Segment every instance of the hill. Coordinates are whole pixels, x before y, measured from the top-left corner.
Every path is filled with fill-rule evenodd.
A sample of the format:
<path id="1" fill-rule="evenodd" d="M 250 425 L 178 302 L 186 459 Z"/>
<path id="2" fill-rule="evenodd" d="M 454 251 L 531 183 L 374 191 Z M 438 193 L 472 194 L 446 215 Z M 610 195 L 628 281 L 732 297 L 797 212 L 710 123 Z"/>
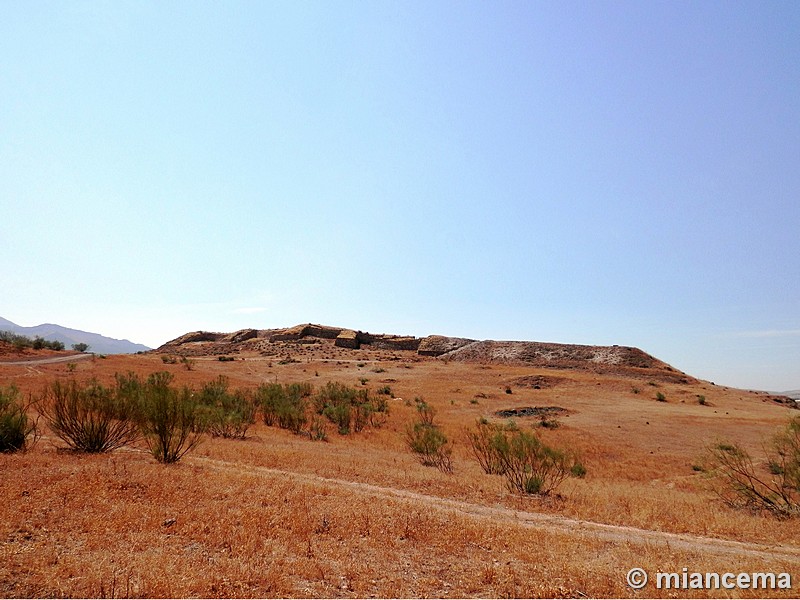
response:
<path id="1" fill-rule="evenodd" d="M 490 364 L 523 365 L 562 369 L 575 369 L 651 378 L 679 383 L 689 383 L 693 378 L 639 349 L 625 346 L 600 346 L 520 341 L 475 340 L 466 338 L 437 335 L 419 337 L 390 334 L 376 334 L 339 327 L 334 327 L 309 323 L 281 329 L 245 329 L 230 333 L 219 333 L 203 331 L 190 332 L 168 342 L 155 351 L 162 353 L 171 353 L 190 356 L 209 356 L 253 352 L 266 356 L 295 352 L 302 353 L 312 344 L 320 344 L 331 347 L 331 352 L 338 348 L 355 350 L 362 349 L 390 351 L 400 356 L 425 356 L 447 361 Z"/>
<path id="2" fill-rule="evenodd" d="M 121 340 L 108 337 L 96 333 L 88 332 L 48 323 L 30 327 L 20 326 L 0 316 L 0 331 L 7 331 L 32 338 L 37 336 L 46 340 L 63 342 L 66 348 L 70 348 L 73 344 L 82 343 L 88 344 L 92 352 L 103 354 L 127 354 L 150 350 L 146 345 L 134 343 L 126 339 Z"/>
<path id="3" fill-rule="evenodd" d="M 244 440 L 205 435 L 199 447 L 168 469 L 154 460 L 141 440 L 113 455 L 81 455 L 64 451 L 64 442 L 40 420 L 42 439 L 28 453 L 0 454 L 0 495 L 11 500 L 0 506 L 0 597 L 633 597 L 624 575 L 635 565 L 651 573 L 680 570 L 683 565 L 700 572 L 799 572 L 800 530 L 793 522 L 730 506 L 713 489 L 707 447 L 721 441 L 739 444 L 750 454 L 763 477 L 771 476 L 763 448 L 797 411 L 780 397 L 698 381 L 634 349 L 521 342 L 483 342 L 445 337 L 376 336 L 342 328 L 302 325 L 283 330 L 188 334 L 159 349 L 192 357 L 180 362 L 154 352 L 61 362 L 0 362 L 0 388 L 14 384 L 23 398 L 38 398 L 52 381 L 95 382 L 114 387 L 118 374 L 167 372 L 176 384 L 200 393 L 210 382 L 257 400 L 275 384 L 308 386 L 307 425 L 299 434 L 265 418 L 264 402 Z M 468 434 L 482 423 L 537 435 L 548 445 L 578 453 L 586 476 L 570 479 L 549 497 L 525 496 L 510 489 L 503 475 L 486 473 L 475 457 Z M 334 384 L 366 394 L 386 408 L 359 431 L 344 430 L 314 407 L 316 395 Z M 424 465 L 408 448 L 407 434 L 420 415 L 418 398 L 435 411 L 435 423 L 452 443 L 452 473 Z M 718 597 L 708 590 L 658 590 L 652 584 L 639 597 Z M 760 590 L 752 595 L 794 598 L 797 590 Z M 326 442 L 311 434 L 325 431 Z"/>

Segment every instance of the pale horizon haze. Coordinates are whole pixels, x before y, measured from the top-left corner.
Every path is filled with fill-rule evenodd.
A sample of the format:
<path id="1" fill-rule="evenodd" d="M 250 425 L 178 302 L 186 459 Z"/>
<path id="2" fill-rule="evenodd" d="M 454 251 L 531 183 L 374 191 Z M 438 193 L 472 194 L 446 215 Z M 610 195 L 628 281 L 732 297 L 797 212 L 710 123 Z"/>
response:
<path id="1" fill-rule="evenodd" d="M 728 386 L 778 391 L 800 388 L 800 5 L 796 2 L 286 2 L 8 1 L 0 21 L 0 251 L 3 287 L 0 316 L 25 327 L 50 322 L 156 347 L 188 331 L 283 327 L 309 322 L 387 333 L 636 346 L 687 373 Z"/>

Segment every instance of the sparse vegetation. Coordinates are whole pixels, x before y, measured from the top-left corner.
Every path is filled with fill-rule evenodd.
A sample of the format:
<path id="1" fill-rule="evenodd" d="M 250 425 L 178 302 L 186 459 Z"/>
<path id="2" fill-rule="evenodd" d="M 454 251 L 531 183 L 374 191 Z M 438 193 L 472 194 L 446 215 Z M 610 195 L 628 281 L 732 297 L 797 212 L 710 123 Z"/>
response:
<path id="1" fill-rule="evenodd" d="M 14 385 L 6 387 L 0 387 L 0 453 L 7 453 L 21 451 L 25 451 L 36 438 L 37 429 L 36 422 L 27 415 L 27 407 L 22 402 L 18 388 Z"/>
<path id="2" fill-rule="evenodd" d="M 418 419 L 406 428 L 406 442 L 411 451 L 418 455 L 421 463 L 426 466 L 433 466 L 446 473 L 451 473 L 453 469 L 452 460 L 452 446 L 447 437 L 434 422 L 436 411 L 430 406 L 419 398 L 417 400 Z"/>
<path id="3" fill-rule="evenodd" d="M 774 456 L 765 460 L 758 442 L 791 413 L 762 394 L 660 378 L 658 372 L 627 379 L 625 374 L 494 364 L 489 371 L 478 365 L 422 358 L 409 371 L 398 368 L 411 354 L 401 352 L 397 363 L 375 351 L 334 348 L 332 339 L 318 345 L 287 344 L 270 347 L 262 340 L 256 350 L 243 347 L 235 362 L 217 362 L 229 349 L 193 346 L 77 363 L 79 382 L 92 377 L 115 393 L 144 403 L 148 376 L 161 354 L 198 356 L 194 372 L 164 363 L 173 376 L 167 386 L 196 409 L 191 435 L 212 434 L 206 407 L 224 403 L 202 402 L 204 387 L 225 387 L 223 396 L 240 393 L 264 409 L 258 389 L 263 381 L 275 382 L 283 393 L 293 376 L 315 384 L 298 384 L 305 421 L 296 436 L 258 422 L 247 429 L 248 443 L 216 437 L 180 467 L 166 470 L 148 454 L 137 452 L 76 456 L 40 443 L 26 453 L 0 453 L 0 493 L 9 500 L 0 509 L 6 568 L 17 596 L 159 597 L 370 596 L 618 597 L 631 595 L 623 574 L 632 564 L 656 571 L 665 561 L 711 569 L 762 570 L 768 554 L 788 570 L 796 568 L 797 532 L 792 523 L 768 516 L 766 509 L 737 510 L 719 502 L 707 487 L 710 465 L 698 458 L 709 435 L 733 436 L 751 455 L 755 474 L 766 482 L 781 479 L 787 468 Z M 510 441 L 519 430 L 550 447 L 580 454 L 566 478 L 586 476 L 584 480 L 566 479 L 546 496 L 530 496 L 510 486 L 498 458 L 490 476 L 475 462 L 463 427 L 475 432 L 482 427 Z M 350 440 L 336 434 L 338 426 L 316 410 L 315 395 L 329 380 L 341 381 L 354 391 L 366 391 L 376 408 L 395 403 L 385 428 Z M 46 380 L 69 381 L 64 362 L 52 365 L 0 366 L 0 387 L 13 382 L 21 389 L 18 400 L 39 395 Z M 417 422 L 435 425 L 438 432 L 423 427 L 420 448 L 444 445 L 459 475 L 450 477 L 423 465 L 423 455 L 411 451 L 404 434 Z M 562 421 L 560 429 L 540 428 L 541 413 L 499 415 L 501 408 L 521 408 L 535 399 L 535 409 L 562 399 L 570 411 L 545 413 Z M 520 376 L 568 378 L 561 389 L 523 390 Z M 288 349 L 304 363 L 298 367 L 275 365 Z M 371 375 L 379 364 L 387 367 L 398 380 Z M 504 385 L 511 385 L 516 400 L 505 405 Z M 699 395 L 704 393 L 715 408 L 699 408 Z M 670 400 L 670 408 L 654 401 L 659 390 Z M 387 413 L 374 411 L 367 421 L 381 422 Z M 384 384 L 404 398 L 391 401 Z M 352 368 L 362 357 L 366 367 L 354 374 Z M 229 377 L 226 387 L 217 385 L 220 372 Z M 525 577 L 534 570 L 554 577 Z M 708 592 L 688 590 L 689 597 L 701 597 Z M 372 378 L 366 387 L 358 383 L 361 375 Z M 127 368 L 136 375 L 113 376 Z M 673 407 L 677 418 L 662 418 Z"/>
<path id="4" fill-rule="evenodd" d="M 94 380 L 82 385 L 74 380 L 65 382 L 56 381 L 47 387 L 37 403 L 37 407 L 52 431 L 73 450 L 91 453 L 109 452 L 133 442 L 140 435 L 137 423 L 139 405 L 130 396 L 120 393 L 116 389 L 105 387 Z"/>
<path id="5" fill-rule="evenodd" d="M 290 430 L 295 433 L 301 433 L 308 421 L 307 416 L 308 398 L 312 392 L 312 387 L 308 384 L 289 384 L 283 385 L 276 383 L 268 383 L 260 385 L 256 391 L 256 398 L 262 409 L 262 413 L 265 424 L 270 425 L 276 424 L 282 428 Z"/>
<path id="6" fill-rule="evenodd" d="M 503 466 L 500 460 L 498 449 L 500 445 L 496 439 L 506 427 L 490 423 L 487 419 L 480 419 L 477 423 L 475 429 L 465 431 L 472 452 L 483 470 L 487 474 L 503 474 Z"/>
<path id="7" fill-rule="evenodd" d="M 200 441 L 202 430 L 198 417 L 197 404 L 188 385 L 178 389 L 172 386 L 173 375 L 167 372 L 157 372 L 149 376 L 143 390 L 140 421 L 142 433 L 153 457 L 160 462 L 167 464 L 177 462 L 188 452 L 195 448 Z"/>
<path id="8" fill-rule="evenodd" d="M 723 501 L 730 506 L 757 511 L 765 511 L 780 517 L 800 517 L 800 417 L 794 417 L 782 431 L 775 435 L 766 450 L 766 464 L 762 469 L 756 465 L 747 451 L 737 444 L 719 442 L 710 449 L 712 471 L 717 483 L 715 490 Z"/>
<path id="9" fill-rule="evenodd" d="M 656 396 L 656 400 L 660 402 L 666 402 L 667 400 L 665 394 L 661 392 L 657 392 Z"/>
<path id="10" fill-rule="evenodd" d="M 26 336 L 7 331 L 0 331 L 0 341 L 12 344 L 16 351 L 20 351 L 28 348 L 32 348 L 37 350 L 44 349 L 48 349 L 62 352 L 65 348 L 63 342 L 57 341 L 46 340 L 40 336 L 36 336 L 32 339 Z"/>
<path id="11" fill-rule="evenodd" d="M 203 385 L 197 397 L 199 408 L 199 420 L 202 429 L 216 437 L 244 439 L 250 426 L 255 423 L 256 404 L 247 393 L 242 390 L 229 390 L 229 379 L 221 374 L 217 379 Z"/>
<path id="12" fill-rule="evenodd" d="M 375 426 L 380 426 L 388 410 L 385 399 L 372 398 L 368 389 L 358 389 L 336 382 L 329 382 L 318 390 L 313 399 L 315 413 L 325 416 L 336 425 L 340 434 L 346 435 L 352 432 L 358 433 L 368 424 Z"/>
<path id="13" fill-rule="evenodd" d="M 584 477 L 587 470 L 572 451 L 547 446 L 535 433 L 523 431 L 512 424 L 503 426 L 492 424 L 482 418 L 473 429 L 466 432 L 472 451 L 485 473 L 490 474 L 500 474 L 505 476 L 509 490 L 525 494 L 549 495 L 568 477 Z"/>
<path id="14" fill-rule="evenodd" d="M 88 351 L 90 347 L 88 344 L 82 342 L 71 345 L 72 349 L 78 352 L 84 353 Z"/>

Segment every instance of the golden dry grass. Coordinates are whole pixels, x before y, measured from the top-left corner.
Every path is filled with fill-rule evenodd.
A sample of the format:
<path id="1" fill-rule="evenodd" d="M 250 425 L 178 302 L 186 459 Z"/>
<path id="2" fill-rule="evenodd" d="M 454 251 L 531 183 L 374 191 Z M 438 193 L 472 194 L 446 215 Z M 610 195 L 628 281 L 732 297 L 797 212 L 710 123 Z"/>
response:
<path id="1" fill-rule="evenodd" d="M 163 364 L 158 355 L 122 356 L 64 365 L 0 366 L 0 385 L 14 383 L 32 395 L 54 378 L 96 378 L 110 383 L 115 372 L 170 370 L 180 382 L 198 385 L 224 372 L 235 386 L 254 387 L 263 381 L 307 381 L 317 386 L 331 380 L 376 388 L 389 384 L 395 394 L 385 426 L 343 438 L 329 428 L 330 442 L 316 442 L 258 423 L 244 441 L 208 439 L 180 464 L 164 467 L 138 448 L 97 457 L 60 452 L 54 439 L 45 438 L 28 454 L 0 456 L 0 492 L 6 500 L 0 507 L 0 596 L 407 597 L 633 596 L 624 579 L 627 569 L 719 571 L 787 571 L 800 578 L 800 537 L 796 523 L 731 510 L 716 499 L 703 474 L 691 468 L 702 461 L 705 445 L 722 438 L 733 439 L 758 454 L 763 440 L 787 421 L 791 411 L 756 394 L 703 383 L 677 384 L 584 372 L 464 364 L 368 350 L 352 351 L 325 346 L 301 349 L 286 345 L 300 362 L 284 364 L 257 355 L 230 362 L 198 358 L 193 369 Z M 533 406 L 562 406 L 570 411 L 558 429 L 541 431 L 547 441 L 577 447 L 589 472 L 584 480 L 569 480 L 554 499 L 525 498 L 508 493 L 501 477 L 484 475 L 468 450 L 463 429 L 503 408 Z M 421 396 L 438 410 L 437 419 L 455 445 L 453 475 L 421 466 L 405 447 L 402 433 L 414 414 L 413 397 Z M 538 374 L 563 378 L 545 390 L 515 386 L 515 378 Z M 797 593 L 740 590 L 739 596 L 793 595 Z M 723 596 L 723 592 L 695 591 L 696 597 Z M 635 595 L 667 595 L 649 587 Z M 704 395 L 709 406 L 698 405 L 697 394 Z M 516 419 L 524 427 L 536 419 Z M 660 390 L 668 402 L 654 400 Z"/>

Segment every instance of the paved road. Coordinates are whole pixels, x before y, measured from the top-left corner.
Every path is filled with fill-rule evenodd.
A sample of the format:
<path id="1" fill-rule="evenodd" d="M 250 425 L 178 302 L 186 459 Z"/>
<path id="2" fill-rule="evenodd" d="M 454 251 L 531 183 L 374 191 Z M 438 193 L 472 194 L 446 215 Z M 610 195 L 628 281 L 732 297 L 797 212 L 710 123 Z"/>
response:
<path id="1" fill-rule="evenodd" d="M 32 359 L 17 361 L 6 361 L 0 360 L 0 366 L 26 366 L 46 364 L 51 364 L 65 362 L 73 362 L 92 358 L 94 355 L 90 353 L 82 353 L 73 355 L 42 358 Z"/>

